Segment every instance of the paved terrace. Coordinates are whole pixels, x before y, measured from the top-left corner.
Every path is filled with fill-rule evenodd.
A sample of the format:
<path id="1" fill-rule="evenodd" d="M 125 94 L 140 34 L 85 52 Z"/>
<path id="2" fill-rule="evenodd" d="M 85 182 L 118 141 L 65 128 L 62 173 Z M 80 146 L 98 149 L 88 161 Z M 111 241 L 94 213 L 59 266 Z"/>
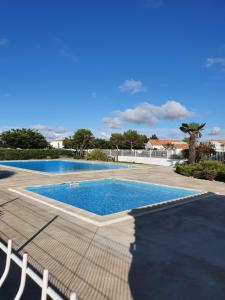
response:
<path id="1" fill-rule="evenodd" d="M 41 272 L 45 266 L 49 269 L 51 283 L 63 294 L 68 296 L 71 291 L 76 291 L 79 299 L 111 299 L 122 300 L 131 299 L 140 300 L 144 299 L 171 300 L 185 299 L 200 300 L 215 299 L 219 300 L 225 298 L 225 183 L 211 182 L 183 177 L 174 173 L 173 169 L 168 167 L 151 166 L 137 170 L 118 170 L 99 172 L 89 172 L 70 175 L 50 176 L 19 171 L 12 171 L 6 167 L 0 167 L 0 238 L 5 241 L 13 238 L 14 250 L 20 255 L 27 251 L 29 255 L 29 262 L 36 270 Z M 127 179 L 133 179 L 182 187 L 199 189 L 209 191 L 205 199 L 137 217 L 133 216 L 131 220 L 118 223 L 108 226 L 96 227 L 47 206 L 9 192 L 8 187 L 16 187 L 38 185 L 86 179 L 106 178 L 104 177 L 115 177 Z M 15 277 L 5 284 L 4 297 L 0 291 L 0 299 L 10 299 L 11 287 Z M 32 293 L 32 300 L 36 300 L 36 295 Z"/>

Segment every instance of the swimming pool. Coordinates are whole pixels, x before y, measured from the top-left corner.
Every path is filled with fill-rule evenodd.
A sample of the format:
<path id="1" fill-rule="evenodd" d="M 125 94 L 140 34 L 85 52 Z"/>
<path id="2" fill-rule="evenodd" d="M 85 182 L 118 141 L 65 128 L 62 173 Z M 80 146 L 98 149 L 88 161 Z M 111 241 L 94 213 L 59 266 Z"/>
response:
<path id="1" fill-rule="evenodd" d="M 71 184 L 66 183 L 39 187 L 31 187 L 27 188 L 28 191 L 57 200 L 58 201 L 68 204 L 93 213 L 102 216 L 116 213 L 128 210 L 153 204 L 160 203 L 174 199 L 190 196 L 197 195 L 196 191 L 175 188 L 164 186 L 125 180 L 111 179 L 106 179 L 102 180 L 96 180 L 79 182 Z"/>
<path id="2" fill-rule="evenodd" d="M 101 163 L 95 162 L 75 161 L 53 160 L 34 160 L 30 161 L 4 161 L 0 162 L 0 165 L 5 165 L 7 166 L 21 168 L 35 171 L 53 173 L 60 173 L 73 172 L 88 171 L 105 170 L 116 169 L 127 168 L 131 168 L 133 167 L 126 164 Z"/>

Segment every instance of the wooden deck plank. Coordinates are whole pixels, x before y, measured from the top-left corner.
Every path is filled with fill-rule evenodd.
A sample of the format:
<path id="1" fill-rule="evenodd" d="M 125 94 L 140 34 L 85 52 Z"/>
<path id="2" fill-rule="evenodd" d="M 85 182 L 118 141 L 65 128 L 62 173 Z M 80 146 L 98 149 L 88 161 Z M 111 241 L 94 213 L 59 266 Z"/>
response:
<path id="1" fill-rule="evenodd" d="M 57 176 L 48 176 L 17 171 L 9 177 L 0 179 L 0 238 L 4 240 L 13 239 L 14 250 L 22 248 L 18 254 L 29 253 L 29 262 L 38 272 L 42 272 L 44 268 L 48 267 L 50 274 L 50 281 L 57 289 L 67 296 L 74 290 L 78 295 L 78 299 L 115 299 L 128 300 L 132 299 L 128 278 L 132 260 L 131 246 L 135 241 L 135 220 L 132 219 L 128 221 L 100 228 L 85 222 L 22 196 L 16 196 L 7 190 L 8 187 L 19 187 L 37 185 L 42 185 L 80 180 L 114 177 L 137 180 L 183 187 L 200 189 L 225 194 L 225 188 L 223 183 L 215 182 L 214 183 L 183 177 L 174 173 L 171 168 L 153 166 L 138 170 L 116 170 L 105 172 L 88 173 Z M 52 222 L 47 224 L 54 218 Z"/>

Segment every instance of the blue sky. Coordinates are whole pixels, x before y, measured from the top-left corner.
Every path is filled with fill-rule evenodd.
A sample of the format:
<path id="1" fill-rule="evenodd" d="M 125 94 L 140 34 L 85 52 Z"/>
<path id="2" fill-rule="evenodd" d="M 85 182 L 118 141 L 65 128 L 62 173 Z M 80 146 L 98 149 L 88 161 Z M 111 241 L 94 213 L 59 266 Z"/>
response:
<path id="1" fill-rule="evenodd" d="M 225 119 L 224 115 L 225 91 L 225 2 L 221 0 L 181 0 L 84 0 L 42 0 L 38 1 L 22 0 L 0 0 L 0 95 L 1 111 L 0 126 L 1 130 L 13 127 L 32 127 L 40 130 L 49 138 L 59 137 L 70 134 L 76 128 L 91 128 L 96 136 L 107 136 L 112 132 L 118 132 L 129 129 L 135 129 L 148 135 L 155 132 L 161 137 L 177 138 L 180 134 L 178 128 L 181 122 L 206 122 L 205 138 L 225 138 Z"/>

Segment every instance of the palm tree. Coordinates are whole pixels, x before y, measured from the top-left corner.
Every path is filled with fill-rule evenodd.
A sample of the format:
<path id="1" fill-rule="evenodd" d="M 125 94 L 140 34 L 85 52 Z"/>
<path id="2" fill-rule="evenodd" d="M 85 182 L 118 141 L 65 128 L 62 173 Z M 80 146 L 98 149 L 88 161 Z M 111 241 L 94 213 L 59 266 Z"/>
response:
<path id="1" fill-rule="evenodd" d="M 180 130 L 185 133 L 188 133 L 189 135 L 189 159 L 188 161 L 191 165 L 191 163 L 195 163 L 196 157 L 196 145 L 197 139 L 201 137 L 202 135 L 202 133 L 201 133 L 206 123 L 198 124 L 200 123 L 182 123 Z"/>

